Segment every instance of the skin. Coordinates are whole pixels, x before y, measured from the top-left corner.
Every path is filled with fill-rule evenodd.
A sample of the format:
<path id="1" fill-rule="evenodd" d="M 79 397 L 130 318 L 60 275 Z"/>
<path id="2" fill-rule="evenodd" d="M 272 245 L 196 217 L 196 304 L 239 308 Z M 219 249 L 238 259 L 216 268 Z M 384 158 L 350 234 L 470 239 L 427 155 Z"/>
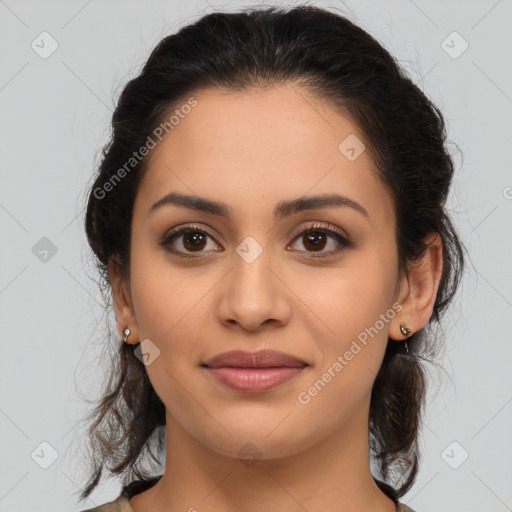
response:
<path id="1" fill-rule="evenodd" d="M 337 148 L 350 133 L 365 141 L 357 126 L 298 86 L 287 85 L 243 93 L 210 89 L 196 93 L 197 106 L 168 133 L 150 155 L 149 167 L 138 189 L 133 211 L 130 275 L 124 278 L 115 264 L 109 265 L 120 337 L 127 326 L 131 329 L 129 344 L 148 339 L 161 353 L 146 369 L 152 385 L 166 407 L 167 460 L 164 476 L 155 486 L 130 500 L 134 512 L 190 510 L 231 512 L 268 510 L 321 512 L 327 510 L 392 512 L 396 506 L 374 483 L 369 466 L 368 419 L 371 390 L 389 338 L 401 341 L 400 322 L 405 321 L 413 333 L 426 325 L 431 315 L 442 270 L 442 250 L 439 235 L 431 235 L 431 244 L 422 259 L 402 275 L 398 274 L 394 208 L 389 192 L 377 178 L 368 149 L 351 162 Z M 310 365 L 291 380 L 267 392 L 251 395 L 227 388 L 211 377 L 199 364 L 214 355 L 234 349 L 255 350 L 270 348 L 303 358 Z M 402 308 L 307 405 L 299 403 L 297 394 L 308 390 L 366 328 L 372 325 L 398 301 Z M 368 217 L 349 207 L 332 207 L 299 212 L 276 222 L 271 213 L 278 202 L 306 196 L 336 193 L 350 198 L 366 208 Z M 231 220 L 167 204 L 148 215 L 150 206 L 172 191 L 224 202 L 233 210 Z M 212 234 L 197 251 L 179 235 L 170 245 L 197 258 L 184 258 L 168 253 L 160 243 L 170 229 L 188 223 Z M 317 251 L 302 233 L 316 221 L 336 226 L 354 244 L 346 248 L 329 235 Z M 247 236 L 253 237 L 264 251 L 250 264 L 235 251 Z M 258 449 L 251 467 L 240 460 L 238 451 L 249 442 Z M 315 253 L 326 254 L 338 248 L 342 251 L 314 260 Z"/>

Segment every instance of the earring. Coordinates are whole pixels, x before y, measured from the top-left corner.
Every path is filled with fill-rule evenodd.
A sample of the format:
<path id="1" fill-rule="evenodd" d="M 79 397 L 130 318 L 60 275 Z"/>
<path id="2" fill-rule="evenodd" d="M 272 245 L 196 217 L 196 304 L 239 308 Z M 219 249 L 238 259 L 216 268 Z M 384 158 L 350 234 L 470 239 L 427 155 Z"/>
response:
<path id="1" fill-rule="evenodd" d="M 401 322 L 400 326 L 400 330 L 403 335 L 407 337 L 406 338 L 404 341 L 404 346 L 407 354 L 408 353 L 409 353 L 408 349 L 407 338 L 411 330 L 410 328 L 406 326 L 405 322 Z"/>
<path id="2" fill-rule="evenodd" d="M 408 335 L 411 331 L 411 329 L 410 328 L 406 326 L 405 322 L 401 322 L 400 327 L 401 332 L 404 336 L 408 336 Z"/>
<path id="3" fill-rule="evenodd" d="M 124 342 L 127 343 L 127 339 L 128 337 L 131 333 L 130 329 L 128 328 L 127 327 L 124 331 L 125 338 L 124 336 Z"/>

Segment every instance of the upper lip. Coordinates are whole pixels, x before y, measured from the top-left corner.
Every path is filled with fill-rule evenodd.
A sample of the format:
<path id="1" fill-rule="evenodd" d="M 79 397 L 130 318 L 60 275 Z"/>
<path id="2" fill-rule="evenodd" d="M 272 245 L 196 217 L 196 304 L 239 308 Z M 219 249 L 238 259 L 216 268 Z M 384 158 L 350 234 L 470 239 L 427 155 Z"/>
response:
<path id="1" fill-rule="evenodd" d="M 307 363 L 297 357 L 284 353 L 272 350 L 262 350 L 254 352 L 237 350 L 221 353 L 207 360 L 203 365 L 211 368 L 228 367 L 257 368 L 282 367 L 302 367 L 307 366 Z"/>

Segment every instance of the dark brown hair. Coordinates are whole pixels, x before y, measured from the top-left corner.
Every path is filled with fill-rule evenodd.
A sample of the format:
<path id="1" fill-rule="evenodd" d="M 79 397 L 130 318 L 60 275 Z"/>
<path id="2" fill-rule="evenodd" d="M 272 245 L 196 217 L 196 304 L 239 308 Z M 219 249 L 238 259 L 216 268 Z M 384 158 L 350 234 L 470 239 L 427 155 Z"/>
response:
<path id="1" fill-rule="evenodd" d="M 96 178 L 89 192 L 85 223 L 88 241 L 96 257 L 107 302 L 110 308 L 108 265 L 111 260 L 116 261 L 124 275 L 129 276 L 130 231 L 133 205 L 139 182 L 147 166 L 147 157 L 119 178 L 121 168 L 183 99 L 205 88 L 222 88 L 235 91 L 291 83 L 302 86 L 346 115 L 359 127 L 377 170 L 378 176 L 390 191 L 396 211 L 396 238 L 401 272 L 425 253 L 427 235 L 438 232 L 443 244 L 443 273 L 429 324 L 409 339 L 409 354 L 404 353 L 399 343 L 388 342 L 384 360 L 373 386 L 370 407 L 370 447 L 383 479 L 382 489 L 395 500 L 409 490 L 416 478 L 420 456 L 418 437 L 426 391 L 423 362 L 431 360 L 440 341 L 430 328 L 433 321 L 438 322 L 455 293 L 460 281 L 464 264 L 464 250 L 445 208 L 455 166 L 446 148 L 446 133 L 442 113 L 411 80 L 388 52 L 369 34 L 343 16 L 320 8 L 305 5 L 288 9 L 279 8 L 251 9 L 236 13 L 213 13 L 161 40 L 152 52 L 139 75 L 126 84 L 113 114 L 111 139 L 104 148 Z M 147 479 L 154 475 L 143 464 L 145 451 L 159 464 L 164 444 L 165 407 L 153 389 L 144 366 L 135 355 L 131 345 L 120 343 L 104 393 L 87 420 L 93 420 L 88 435 L 92 476 L 79 496 L 84 500 L 99 483 L 104 468 L 114 475 Z"/>

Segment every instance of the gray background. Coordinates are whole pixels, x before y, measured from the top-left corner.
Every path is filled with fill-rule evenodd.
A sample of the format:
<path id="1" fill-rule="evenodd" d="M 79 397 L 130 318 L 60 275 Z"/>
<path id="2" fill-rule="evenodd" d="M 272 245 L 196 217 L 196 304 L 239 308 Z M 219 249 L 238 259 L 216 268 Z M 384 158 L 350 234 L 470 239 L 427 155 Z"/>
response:
<path id="1" fill-rule="evenodd" d="M 2 246 L 0 273 L 0 314 L 2 345 L 0 380 L 0 511 L 78 511 L 116 498 L 121 484 L 110 480 L 80 506 L 73 493 L 86 478 L 79 454 L 80 436 L 77 423 L 87 410 L 84 398 L 94 399 L 104 375 L 101 365 L 109 363 L 102 351 L 105 320 L 82 227 L 83 196 L 108 134 L 113 102 L 128 79 L 134 76 L 156 43 L 170 32 L 212 10 L 235 10 L 250 2 L 231 3 L 159 1 L 146 2 L 80 1 L 55 2 L 0 0 L 0 166 L 1 170 L 0 211 Z M 416 484 L 402 500 L 419 512 L 470 511 L 498 512 L 512 510 L 512 385 L 510 332 L 512 316 L 511 236 L 512 184 L 510 146 L 512 142 L 511 1 L 398 1 L 311 3 L 340 8 L 387 47 L 446 116 L 449 138 L 460 146 L 464 160 L 454 149 L 457 174 L 449 204 L 471 257 L 459 297 L 444 325 L 447 341 L 442 370 L 433 369 L 426 424 L 421 440 L 424 458 Z M 43 30 L 59 43 L 56 51 L 44 60 L 31 46 L 41 40 Z M 50 462 L 53 449 L 59 456 L 46 470 L 40 466 Z M 458 56 L 464 42 L 452 33 L 456 31 L 470 46 Z M 49 39 L 45 39 L 45 52 L 51 48 Z"/>

